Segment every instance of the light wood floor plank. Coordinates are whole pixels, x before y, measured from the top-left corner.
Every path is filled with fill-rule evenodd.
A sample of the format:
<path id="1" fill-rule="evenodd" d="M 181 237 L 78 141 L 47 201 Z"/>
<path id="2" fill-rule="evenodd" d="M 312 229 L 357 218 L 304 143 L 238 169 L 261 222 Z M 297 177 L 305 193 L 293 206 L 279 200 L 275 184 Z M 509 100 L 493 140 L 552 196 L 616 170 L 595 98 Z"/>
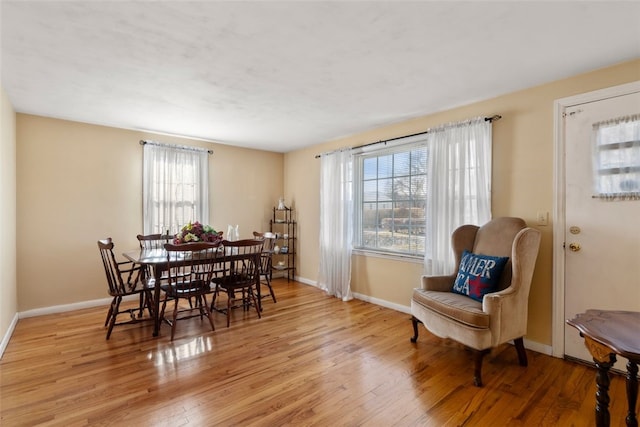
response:
<path id="1" fill-rule="evenodd" d="M 485 358 L 482 389 L 472 385 L 473 354 L 455 342 L 434 337 L 421 327 L 418 343 L 409 343 L 412 330 L 409 315 L 357 300 L 345 302 L 327 296 L 317 288 L 279 279 L 273 284 L 279 303 L 265 299 L 262 320 L 252 311 L 234 310 L 230 329 L 223 315 L 215 314 L 215 332 L 204 322 L 194 319 L 178 322 L 175 342 L 169 342 L 169 327 L 163 324 L 160 338 L 151 337 L 152 326 L 149 322 L 116 327 L 109 342 L 105 340 L 104 320 L 107 308 L 102 307 L 20 320 L 0 362 L 0 425 L 5 426 L 76 426 L 99 425 L 174 426 L 247 425 L 264 426 L 296 425 L 313 426 L 580 426 L 593 424 L 595 397 L 595 369 L 528 351 L 529 368 L 519 367 L 514 347 L 502 345 Z M 611 425 L 622 425 L 626 411 L 625 378 L 614 375 L 611 385 Z"/>

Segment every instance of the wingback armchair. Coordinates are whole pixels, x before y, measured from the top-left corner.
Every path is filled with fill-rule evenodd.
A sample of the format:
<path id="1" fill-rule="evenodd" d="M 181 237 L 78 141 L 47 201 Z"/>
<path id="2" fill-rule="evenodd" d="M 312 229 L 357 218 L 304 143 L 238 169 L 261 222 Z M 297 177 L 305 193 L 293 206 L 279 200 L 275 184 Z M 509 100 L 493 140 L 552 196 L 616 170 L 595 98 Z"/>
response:
<path id="1" fill-rule="evenodd" d="M 414 333 L 411 341 L 416 343 L 418 336 L 418 324 L 422 323 L 428 330 L 439 337 L 451 339 L 473 349 L 475 362 L 474 385 L 482 387 L 481 371 L 483 357 L 494 347 L 512 340 L 516 348 L 520 365 L 527 366 L 527 358 L 522 339 L 527 332 L 528 296 L 540 242 L 540 231 L 529 227 L 521 218 L 503 217 L 494 219 L 482 226 L 464 225 L 456 229 L 452 235 L 452 245 L 456 262 L 456 272 L 447 276 L 423 276 L 421 287 L 413 290 L 411 309 Z M 495 290 L 475 299 L 454 291 L 454 283 L 457 287 L 461 261 L 468 254 L 465 250 L 473 254 L 480 254 L 503 259 L 508 257 L 498 278 Z"/>

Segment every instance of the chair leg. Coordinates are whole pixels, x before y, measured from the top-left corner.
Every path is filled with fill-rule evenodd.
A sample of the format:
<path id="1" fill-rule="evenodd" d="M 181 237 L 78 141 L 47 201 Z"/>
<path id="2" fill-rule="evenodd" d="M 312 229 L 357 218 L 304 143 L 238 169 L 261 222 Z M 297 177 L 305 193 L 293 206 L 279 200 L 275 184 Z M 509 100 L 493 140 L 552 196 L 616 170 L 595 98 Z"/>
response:
<path id="1" fill-rule="evenodd" d="M 204 316 L 206 315 L 206 311 L 203 309 L 202 304 L 202 300 L 201 295 L 196 295 L 195 298 L 195 309 L 197 309 L 199 314 L 200 321 L 202 321 Z M 191 306 L 192 310 L 194 309 Z"/>
<path id="2" fill-rule="evenodd" d="M 209 308 L 206 298 L 206 295 L 201 295 L 203 301 L 200 306 L 201 313 L 203 309 L 207 317 L 208 318 L 213 331 L 215 331 L 215 328 L 213 320 L 213 316 L 212 312 Z"/>
<path id="3" fill-rule="evenodd" d="M 234 300 L 233 296 L 233 292 L 228 292 L 228 295 L 227 300 L 228 298 L 227 305 L 227 329 L 230 325 L 230 318 L 231 314 L 232 302 Z"/>
<path id="4" fill-rule="evenodd" d="M 112 316 L 113 310 L 114 310 L 114 306 L 116 303 L 116 301 L 117 297 L 113 297 L 112 301 L 109 308 L 107 316 L 105 322 L 104 326 L 107 327 Z"/>
<path id="5" fill-rule="evenodd" d="M 246 289 L 242 289 L 242 301 L 243 311 L 245 311 L 245 312 L 249 310 L 250 300 L 248 295 Z"/>
<path id="6" fill-rule="evenodd" d="M 271 283 L 270 275 L 269 274 L 265 274 L 265 281 L 268 288 L 273 301 L 275 303 L 277 302 L 276 299 Z"/>
<path id="7" fill-rule="evenodd" d="M 150 317 L 154 318 L 153 308 L 154 310 L 154 300 L 153 293 L 151 290 L 147 290 L 146 292 L 145 290 L 145 296 L 147 309 L 149 313 Z"/>
<path id="8" fill-rule="evenodd" d="M 483 387 L 481 376 L 482 362 L 485 355 L 491 351 L 489 349 L 481 350 L 477 350 L 473 349 L 474 353 L 475 370 L 474 371 L 474 385 L 478 387 Z"/>
<path id="9" fill-rule="evenodd" d="M 218 294 L 218 291 L 217 284 L 213 291 L 212 302 L 210 307 L 210 311 L 212 312 L 215 311 L 215 302 L 217 298 Z"/>
<path id="10" fill-rule="evenodd" d="M 174 298 L 175 303 L 174 306 L 172 324 L 171 337 L 171 341 L 173 341 L 177 322 L 178 306 L 179 298 Z"/>
<path id="11" fill-rule="evenodd" d="M 523 342 L 523 337 L 519 337 L 521 338 L 514 339 L 515 348 L 516 348 L 518 356 L 520 366 L 526 367 L 528 364 L 526 351 Z"/>
<path id="12" fill-rule="evenodd" d="M 119 307 L 122 297 L 118 296 L 114 298 L 110 311 L 111 317 L 109 323 L 109 325 L 106 337 L 107 341 L 109 339 L 113 328 L 116 322 L 117 316 L 119 311 Z"/>
<path id="13" fill-rule="evenodd" d="M 422 323 L 421 321 L 414 316 L 412 316 L 412 324 L 413 326 L 414 336 L 410 338 L 410 341 L 413 343 L 417 342 L 418 336 L 418 323 Z"/>
<path id="14" fill-rule="evenodd" d="M 140 318 L 143 316 L 145 307 L 147 307 L 148 303 L 148 299 L 146 293 L 147 292 L 141 292 L 139 295 L 139 309 L 138 318 Z"/>
<path id="15" fill-rule="evenodd" d="M 159 317 L 160 323 L 163 320 L 166 306 L 167 300 L 166 295 L 165 298 L 163 301 L 162 305 L 160 309 Z"/>
<path id="16" fill-rule="evenodd" d="M 249 289 L 248 292 L 249 296 L 253 302 L 253 304 L 255 308 L 259 318 L 261 318 L 261 314 L 260 311 L 261 311 L 258 305 L 256 296 L 253 291 L 253 289 Z"/>

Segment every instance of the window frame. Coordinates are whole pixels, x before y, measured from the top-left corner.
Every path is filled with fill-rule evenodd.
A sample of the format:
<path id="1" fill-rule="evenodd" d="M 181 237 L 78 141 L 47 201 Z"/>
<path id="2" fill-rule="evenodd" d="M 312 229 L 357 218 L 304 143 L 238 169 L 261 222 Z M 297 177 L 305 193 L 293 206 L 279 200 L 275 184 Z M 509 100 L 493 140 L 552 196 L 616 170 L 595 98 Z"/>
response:
<path id="1" fill-rule="evenodd" d="M 422 134 L 399 138 L 391 143 L 387 142 L 382 145 L 360 147 L 353 155 L 354 220 L 353 253 L 371 256 L 414 261 L 423 259 L 425 251 L 425 214 L 419 224 L 411 222 L 411 209 L 409 213 L 409 222 L 408 229 L 421 229 L 422 247 L 418 250 L 411 250 L 411 242 L 408 250 L 395 250 L 387 246 L 380 246 L 377 241 L 379 234 L 382 230 L 381 223 L 377 220 L 376 232 L 376 246 L 367 245 L 364 241 L 364 218 L 365 204 L 370 203 L 378 204 L 375 211 L 379 212 L 379 203 L 390 203 L 393 212 L 397 203 L 404 203 L 415 206 L 416 201 L 422 203 L 424 213 L 428 199 L 426 193 L 428 174 L 427 168 L 428 164 L 427 135 Z M 408 174 L 396 174 L 394 168 L 388 176 L 382 177 L 378 174 L 376 178 L 365 179 L 364 164 L 366 160 L 405 153 L 410 153 L 417 149 L 424 149 L 423 170 L 420 174 L 413 173 L 412 164 L 408 166 L 409 170 Z M 391 179 L 407 178 L 411 184 L 413 178 L 422 176 L 422 182 L 424 198 L 415 198 L 410 194 L 410 198 L 394 199 L 394 189 L 389 200 L 381 201 L 379 197 L 380 188 L 376 188 L 376 201 L 368 201 L 364 194 L 365 181 L 370 182 Z M 392 220 L 391 238 L 396 239 L 395 220 Z M 408 234 L 410 243 L 415 234 Z M 392 168 L 396 166 L 392 161 Z M 411 194 L 411 185 L 409 190 Z"/>
<path id="2" fill-rule="evenodd" d="M 211 151 L 196 147 L 166 144 L 146 140 L 144 144 L 143 161 L 143 226 L 144 234 L 165 233 L 171 234 L 176 233 L 189 221 L 209 222 L 209 158 Z"/>
<path id="3" fill-rule="evenodd" d="M 612 119 L 593 124 L 592 143 L 593 187 L 596 198 L 611 199 L 626 199 L 637 200 L 640 196 L 640 190 L 638 186 L 640 173 L 640 140 L 638 140 L 638 130 L 640 126 L 640 115 L 636 114 Z"/>

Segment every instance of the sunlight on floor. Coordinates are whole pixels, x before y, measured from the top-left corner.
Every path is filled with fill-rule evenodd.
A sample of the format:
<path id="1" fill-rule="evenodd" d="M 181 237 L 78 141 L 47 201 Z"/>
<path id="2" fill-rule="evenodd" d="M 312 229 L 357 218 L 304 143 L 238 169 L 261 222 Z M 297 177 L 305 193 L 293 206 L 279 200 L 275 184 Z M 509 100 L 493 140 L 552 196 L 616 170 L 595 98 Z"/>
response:
<path id="1" fill-rule="evenodd" d="M 146 359 L 154 361 L 154 365 L 158 367 L 170 365 L 175 365 L 177 362 L 187 360 L 212 350 L 213 346 L 211 338 L 207 336 L 198 336 L 183 344 L 176 345 L 172 344 L 163 349 L 149 351 Z"/>

